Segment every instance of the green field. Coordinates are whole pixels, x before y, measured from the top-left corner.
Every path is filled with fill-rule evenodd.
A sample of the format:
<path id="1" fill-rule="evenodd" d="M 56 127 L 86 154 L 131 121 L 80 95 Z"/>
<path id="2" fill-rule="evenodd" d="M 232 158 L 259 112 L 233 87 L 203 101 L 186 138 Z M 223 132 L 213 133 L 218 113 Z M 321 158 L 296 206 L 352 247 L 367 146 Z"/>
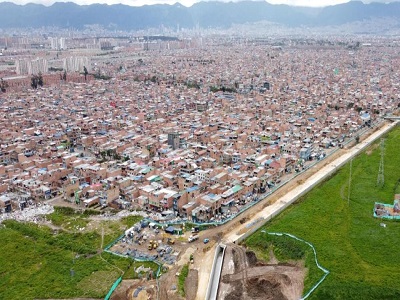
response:
<path id="1" fill-rule="evenodd" d="M 188 275 L 189 271 L 189 264 L 185 264 L 182 268 L 179 275 L 178 280 L 178 292 L 180 296 L 184 297 L 186 293 L 185 288 L 185 281 Z"/>
<path id="2" fill-rule="evenodd" d="M 92 212 L 79 213 L 66 209 L 58 209 L 49 217 L 57 226 L 66 227 L 67 231 L 61 230 L 56 233 L 46 226 L 40 226 L 33 224 L 25 224 L 12 221 L 5 221 L 0 229 L 0 299 L 68 298 L 75 297 L 88 297 L 101 298 L 105 296 L 114 281 L 124 273 L 123 278 L 135 278 L 139 276 L 133 271 L 133 267 L 142 265 L 157 270 L 158 266 L 153 263 L 134 263 L 131 259 L 123 258 L 104 252 L 100 252 L 101 240 L 101 230 L 96 230 L 80 232 L 72 230 L 77 226 L 81 228 L 89 223 L 88 217 Z M 111 242 L 121 234 L 121 229 L 140 220 L 140 217 L 129 217 L 117 222 L 103 222 L 102 226 L 105 230 L 104 245 Z"/>
<path id="3" fill-rule="evenodd" d="M 398 184 L 400 177 L 400 128 L 397 127 L 387 135 L 385 142 L 384 174 L 385 182 L 383 187 L 376 187 L 380 157 L 380 147 L 371 146 L 372 151 L 367 151 L 353 160 L 350 199 L 349 204 L 347 198 L 349 185 L 350 163 L 345 166 L 331 178 L 316 188 L 250 237 L 244 243 L 264 259 L 268 259 L 268 249 L 272 247 L 282 260 L 288 260 L 300 257 L 305 260 L 306 266 L 310 268 L 305 283 L 305 292 L 322 276 L 322 272 L 316 269 L 310 258 L 309 251 L 298 243 L 299 250 L 287 244 L 294 242 L 275 241 L 264 232 L 287 232 L 312 243 L 317 251 L 319 263 L 331 272 L 309 299 L 400 299 L 400 222 L 385 221 L 387 228 L 380 226 L 382 220 L 373 218 L 373 207 L 375 202 L 380 202 L 393 204 L 394 194 L 399 189 Z"/>

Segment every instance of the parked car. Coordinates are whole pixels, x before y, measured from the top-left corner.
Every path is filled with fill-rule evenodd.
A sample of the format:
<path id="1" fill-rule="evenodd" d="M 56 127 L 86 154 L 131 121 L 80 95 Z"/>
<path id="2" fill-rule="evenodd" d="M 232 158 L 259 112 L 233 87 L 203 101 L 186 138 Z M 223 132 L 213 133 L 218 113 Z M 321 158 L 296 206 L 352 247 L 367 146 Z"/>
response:
<path id="1" fill-rule="evenodd" d="M 206 238 L 203 240 L 204 244 L 206 244 L 210 241 L 208 240 L 210 239 Z"/>

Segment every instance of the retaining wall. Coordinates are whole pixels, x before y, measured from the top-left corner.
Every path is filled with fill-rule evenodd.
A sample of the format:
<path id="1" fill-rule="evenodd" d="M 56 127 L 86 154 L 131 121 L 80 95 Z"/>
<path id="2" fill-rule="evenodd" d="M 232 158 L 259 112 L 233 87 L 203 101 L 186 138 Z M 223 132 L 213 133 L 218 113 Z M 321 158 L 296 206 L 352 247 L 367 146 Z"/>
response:
<path id="1" fill-rule="evenodd" d="M 209 282 L 206 293 L 206 300 L 215 300 L 217 299 L 219 282 L 221 274 L 223 263 L 226 247 L 224 244 L 219 244 L 216 248 L 213 263 L 211 272 Z M 217 291 L 215 291 L 215 297 L 212 297 L 211 293 L 213 288 L 213 284 L 217 279 L 218 281 L 217 288 Z M 222 262 L 220 266 L 216 266 L 217 262 L 218 254 L 219 256 L 222 250 Z"/>

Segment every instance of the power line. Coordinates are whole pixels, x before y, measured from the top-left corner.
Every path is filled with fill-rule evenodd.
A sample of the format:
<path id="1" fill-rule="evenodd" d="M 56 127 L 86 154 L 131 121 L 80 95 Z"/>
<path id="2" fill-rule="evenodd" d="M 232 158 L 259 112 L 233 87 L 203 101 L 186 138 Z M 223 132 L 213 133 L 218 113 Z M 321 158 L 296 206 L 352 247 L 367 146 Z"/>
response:
<path id="1" fill-rule="evenodd" d="M 350 162 L 350 169 L 349 180 L 348 195 L 348 206 L 349 204 L 350 198 L 351 186 L 352 170 L 352 163 L 353 159 L 351 159 Z"/>
<path id="2" fill-rule="evenodd" d="M 103 250 L 104 236 L 104 227 L 102 223 L 101 241 L 101 244 L 100 251 Z"/>
<path id="3" fill-rule="evenodd" d="M 384 183 L 384 157 L 385 147 L 384 143 L 385 141 L 382 137 L 380 145 L 381 155 L 380 161 L 378 174 L 377 181 L 377 186 L 383 187 Z"/>

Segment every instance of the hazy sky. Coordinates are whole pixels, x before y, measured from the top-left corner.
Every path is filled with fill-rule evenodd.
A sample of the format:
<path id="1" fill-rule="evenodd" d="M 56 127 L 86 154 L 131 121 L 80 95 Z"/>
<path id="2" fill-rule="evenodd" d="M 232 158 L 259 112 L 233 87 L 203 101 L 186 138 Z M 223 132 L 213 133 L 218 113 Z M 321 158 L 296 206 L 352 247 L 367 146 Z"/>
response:
<path id="1" fill-rule="evenodd" d="M 139 6 L 147 4 L 157 4 L 161 3 L 172 4 L 178 2 L 186 6 L 190 6 L 194 3 L 202 0 L 67 0 L 63 1 L 45 0 L 0 0 L 0 2 L 13 2 L 17 4 L 38 3 L 46 5 L 50 5 L 56 2 L 74 2 L 80 4 L 104 3 L 107 4 L 116 4 L 120 3 L 133 6 Z M 309 6 L 318 7 L 332 5 L 349 2 L 351 0 L 268 0 L 266 1 L 272 4 L 286 4 L 300 6 Z M 396 0 L 363 0 L 364 3 L 375 2 L 380 2 L 384 3 L 389 2 L 393 2 Z M 225 1 L 232 1 L 230 0 L 222 0 Z"/>

